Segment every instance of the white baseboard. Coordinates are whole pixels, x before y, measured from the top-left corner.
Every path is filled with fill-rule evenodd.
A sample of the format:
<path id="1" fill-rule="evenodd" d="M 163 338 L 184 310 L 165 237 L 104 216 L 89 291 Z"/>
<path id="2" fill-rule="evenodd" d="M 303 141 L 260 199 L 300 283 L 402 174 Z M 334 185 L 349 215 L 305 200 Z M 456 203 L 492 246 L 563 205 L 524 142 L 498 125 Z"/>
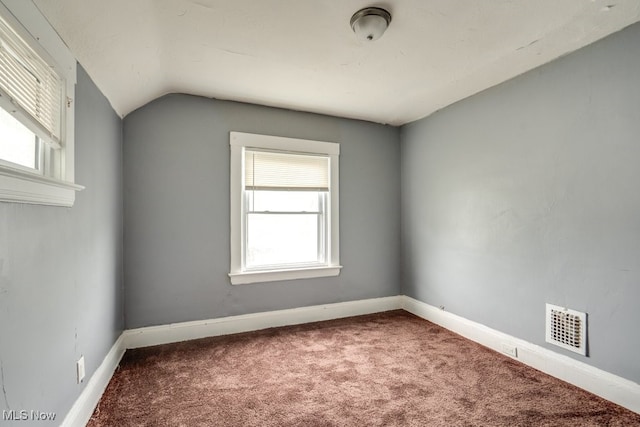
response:
<path id="1" fill-rule="evenodd" d="M 123 333 L 126 348 L 136 348 L 222 335 L 252 331 L 275 327 L 300 324 L 400 309 L 402 300 L 401 296 L 379 298 L 313 306 L 250 314 L 213 319 L 180 323 L 127 330 Z"/>
<path id="2" fill-rule="evenodd" d="M 503 344 L 517 347 L 517 360 L 532 367 L 583 389 L 635 412 L 640 414 L 640 385 L 631 381 L 542 347 L 498 331 L 406 296 L 401 296 L 401 308 L 494 350 L 502 353 Z"/>
<path id="3" fill-rule="evenodd" d="M 86 386 L 66 416 L 61 425 L 63 427 L 78 427 L 85 426 L 88 422 L 114 373 L 125 351 L 124 338 L 122 333 L 105 357 L 103 361 L 91 377 Z"/>

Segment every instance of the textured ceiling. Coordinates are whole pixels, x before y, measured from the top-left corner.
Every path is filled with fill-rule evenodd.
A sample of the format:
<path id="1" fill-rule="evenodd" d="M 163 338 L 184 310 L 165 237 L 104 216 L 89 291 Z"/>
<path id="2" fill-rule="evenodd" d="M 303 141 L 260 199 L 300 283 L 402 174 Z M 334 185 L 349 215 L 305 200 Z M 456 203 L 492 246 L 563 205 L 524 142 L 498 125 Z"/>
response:
<path id="1" fill-rule="evenodd" d="M 640 20 L 640 0 L 394 0 L 372 3 L 361 0 L 107 0 L 34 0 L 120 115 L 125 115 L 152 100 L 168 93 L 186 93 L 400 125 L 424 117 L 441 108 L 584 46 Z M 382 6 L 394 15 L 390 27 L 381 39 L 371 43 L 357 40 L 348 23 L 353 13 L 365 6 Z"/>

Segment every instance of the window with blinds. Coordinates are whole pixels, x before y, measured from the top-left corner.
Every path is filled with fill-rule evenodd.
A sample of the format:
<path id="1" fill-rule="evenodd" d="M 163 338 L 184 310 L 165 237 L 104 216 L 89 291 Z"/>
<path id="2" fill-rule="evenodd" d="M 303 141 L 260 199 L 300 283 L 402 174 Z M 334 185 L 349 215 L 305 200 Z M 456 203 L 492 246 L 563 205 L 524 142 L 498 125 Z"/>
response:
<path id="1" fill-rule="evenodd" d="M 338 252 L 338 144 L 232 132 L 231 137 L 232 163 L 231 190 L 232 197 L 231 212 L 232 263 L 230 276 L 233 284 L 335 275 L 339 273 Z"/>
<path id="2" fill-rule="evenodd" d="M 0 2 L 0 202 L 26 203 L 56 206 L 73 206 L 76 192 L 84 188 L 75 182 L 74 130 L 75 110 L 74 105 L 77 63 L 73 55 L 33 2 L 29 1 Z"/>
<path id="3" fill-rule="evenodd" d="M 36 135 L 55 146 L 59 147 L 61 142 L 61 136 L 63 80 L 53 71 L 52 67 L 31 48 L 9 25 L 0 15 L 0 95 L 9 100 L 13 111 L 9 111 L 17 116 L 20 121 Z"/>
<path id="4" fill-rule="evenodd" d="M 244 223 L 246 242 L 244 254 L 245 270 L 280 269 L 304 266 L 308 267 L 324 265 L 326 259 L 327 197 L 329 189 L 329 160 L 327 156 L 285 152 L 257 150 L 246 148 L 245 153 L 244 173 L 245 181 L 245 197 L 246 217 Z"/>

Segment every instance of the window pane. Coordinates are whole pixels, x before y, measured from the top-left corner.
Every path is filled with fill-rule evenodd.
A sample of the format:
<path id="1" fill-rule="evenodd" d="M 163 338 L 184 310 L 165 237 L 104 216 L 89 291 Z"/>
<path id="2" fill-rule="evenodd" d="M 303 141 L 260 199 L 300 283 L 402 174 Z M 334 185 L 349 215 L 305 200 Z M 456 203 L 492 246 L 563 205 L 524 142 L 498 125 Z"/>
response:
<path id="1" fill-rule="evenodd" d="M 35 134 L 2 108 L 0 108 L 0 159 L 4 160 L 37 170 L 36 157 L 37 144 Z"/>
<path id="2" fill-rule="evenodd" d="M 318 200 L 319 202 L 318 192 L 312 191 L 248 191 L 250 210 L 255 211 L 288 212 L 315 212 L 319 211 Z"/>
<path id="3" fill-rule="evenodd" d="M 323 262 L 318 256 L 318 214 L 249 214 L 247 218 L 247 230 L 246 267 L 251 268 L 265 266 L 297 264 L 307 264 Z"/>

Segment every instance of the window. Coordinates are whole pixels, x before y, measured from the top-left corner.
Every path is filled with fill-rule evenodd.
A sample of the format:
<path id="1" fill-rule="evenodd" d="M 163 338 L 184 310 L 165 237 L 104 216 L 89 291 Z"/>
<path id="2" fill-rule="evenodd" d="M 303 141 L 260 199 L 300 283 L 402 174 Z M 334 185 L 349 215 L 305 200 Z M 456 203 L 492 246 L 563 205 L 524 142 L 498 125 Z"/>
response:
<path id="1" fill-rule="evenodd" d="M 73 205 L 75 192 L 83 188 L 74 184 L 73 151 L 73 124 L 74 110 L 71 106 L 74 94 L 75 80 L 75 61 L 54 31 L 31 2 L 14 2 L 11 11 L 0 3 L 0 201 L 20 202 L 67 206 Z M 22 25 L 23 21 L 29 25 L 30 31 Z"/>
<path id="2" fill-rule="evenodd" d="M 231 132 L 230 138 L 231 152 L 231 270 L 230 274 L 232 284 L 239 284 L 318 277 L 335 276 L 339 274 L 338 213 L 338 168 L 339 144 L 270 136 Z"/>

